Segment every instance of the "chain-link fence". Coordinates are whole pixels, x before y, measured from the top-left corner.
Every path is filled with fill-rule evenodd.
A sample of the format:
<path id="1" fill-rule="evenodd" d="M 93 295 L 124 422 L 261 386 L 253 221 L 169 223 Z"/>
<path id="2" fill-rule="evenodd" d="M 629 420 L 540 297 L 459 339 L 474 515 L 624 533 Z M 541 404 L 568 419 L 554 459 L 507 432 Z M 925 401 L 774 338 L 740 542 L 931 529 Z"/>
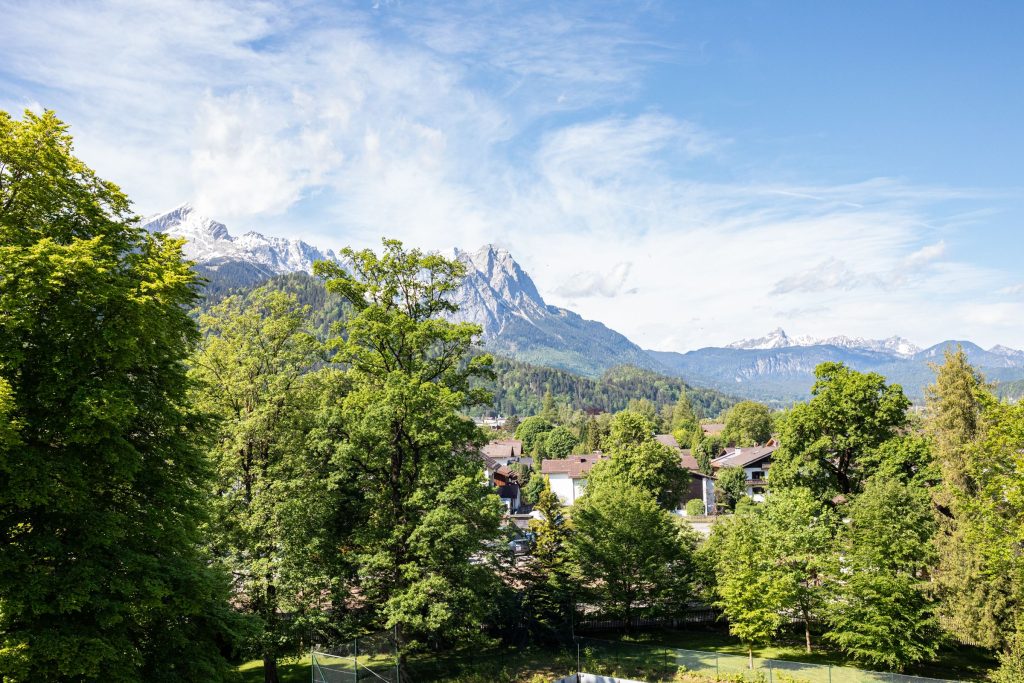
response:
<path id="1" fill-rule="evenodd" d="M 322 648 L 311 651 L 312 679 L 313 683 L 355 683 L 359 681 L 398 683 L 401 679 L 394 640 L 390 632 L 382 632 L 358 637 L 330 649 Z"/>
<path id="2" fill-rule="evenodd" d="M 894 673 L 873 672 L 847 667 L 769 659 L 703 651 L 696 651 L 632 642 L 577 638 L 577 671 L 652 683 L 675 681 L 683 674 L 690 672 L 722 680 L 750 683 L 955 683 L 949 679 L 937 679 Z"/>

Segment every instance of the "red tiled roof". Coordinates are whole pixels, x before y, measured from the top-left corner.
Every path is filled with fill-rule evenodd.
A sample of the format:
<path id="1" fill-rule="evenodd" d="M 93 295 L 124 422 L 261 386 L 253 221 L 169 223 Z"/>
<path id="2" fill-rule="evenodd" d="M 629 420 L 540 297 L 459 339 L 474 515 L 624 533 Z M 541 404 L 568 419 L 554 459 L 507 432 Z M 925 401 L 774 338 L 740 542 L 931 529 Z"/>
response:
<path id="1" fill-rule="evenodd" d="M 584 478 L 596 462 L 610 459 L 599 452 L 595 452 L 587 455 L 572 455 L 565 459 L 544 459 L 541 463 L 541 473 L 546 474 L 568 474 L 571 479 Z"/>
<path id="2" fill-rule="evenodd" d="M 504 458 L 521 456 L 523 451 L 522 446 L 522 441 L 515 439 L 504 439 L 490 442 L 482 448 L 483 455 L 495 458 Z"/>
<path id="3" fill-rule="evenodd" d="M 659 434 L 654 437 L 658 442 L 673 449 L 678 452 L 681 466 L 694 474 L 704 477 L 708 476 L 701 472 L 699 464 L 693 455 L 691 449 L 681 449 L 673 435 L 669 434 Z"/>
<path id="4" fill-rule="evenodd" d="M 709 435 L 716 435 L 721 433 L 724 431 L 725 425 L 724 423 L 709 423 L 703 424 L 701 426 L 703 433 Z"/>

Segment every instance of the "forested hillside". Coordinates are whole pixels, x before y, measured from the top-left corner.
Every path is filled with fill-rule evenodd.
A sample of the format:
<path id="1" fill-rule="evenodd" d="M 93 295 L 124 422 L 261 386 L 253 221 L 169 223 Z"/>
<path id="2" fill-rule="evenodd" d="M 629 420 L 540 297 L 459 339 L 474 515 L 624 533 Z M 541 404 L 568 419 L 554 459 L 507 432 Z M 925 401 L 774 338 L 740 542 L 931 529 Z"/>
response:
<path id="1" fill-rule="evenodd" d="M 648 399 L 659 408 L 675 404 L 683 388 L 698 417 L 715 417 L 739 400 L 714 390 L 688 386 L 682 380 L 631 366 L 621 366 L 608 370 L 597 380 L 552 368 L 532 365 L 497 356 L 495 362 L 496 381 L 488 384 L 494 394 L 494 409 L 503 414 L 529 415 L 539 413 L 544 393 L 549 390 L 556 401 L 578 410 L 595 409 L 607 412 L 624 410 L 631 399 Z"/>

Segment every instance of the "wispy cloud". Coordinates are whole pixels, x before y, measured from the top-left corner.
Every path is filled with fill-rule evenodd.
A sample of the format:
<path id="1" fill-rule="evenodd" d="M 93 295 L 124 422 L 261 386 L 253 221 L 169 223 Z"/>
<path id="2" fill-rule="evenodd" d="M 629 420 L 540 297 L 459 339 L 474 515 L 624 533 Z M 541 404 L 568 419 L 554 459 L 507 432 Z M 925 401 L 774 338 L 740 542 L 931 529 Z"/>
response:
<path id="1" fill-rule="evenodd" d="M 882 177 L 840 183 L 781 180 L 769 170 L 751 169 L 742 154 L 751 141 L 702 119 L 644 104 L 649 71 L 668 62 L 701 62 L 700 47 L 658 42 L 632 24 L 610 20 L 585 2 L 523 8 L 516 4 L 205 2 L 99 2 L 41 4 L 0 1 L 0 107 L 53 107 L 71 123 L 80 155 L 128 191 L 143 214 L 190 200 L 237 231 L 251 227 L 334 246 L 376 243 L 382 233 L 429 248 L 506 243 L 552 301 L 609 324 L 647 346 L 681 349 L 726 342 L 774 328 L 784 316 L 791 334 L 903 335 L 921 341 L 944 338 L 966 298 L 1012 286 L 1013 276 L 957 259 L 954 236 L 985 217 L 985 192 Z M 976 323 L 1001 331 L 1008 308 Z"/>

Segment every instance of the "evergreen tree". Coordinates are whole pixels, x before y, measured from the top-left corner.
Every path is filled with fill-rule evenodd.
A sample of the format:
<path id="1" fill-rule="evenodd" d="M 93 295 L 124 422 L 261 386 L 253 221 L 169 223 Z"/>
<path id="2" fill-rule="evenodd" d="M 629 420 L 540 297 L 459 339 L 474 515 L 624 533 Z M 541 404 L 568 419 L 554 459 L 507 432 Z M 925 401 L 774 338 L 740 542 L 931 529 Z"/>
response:
<path id="1" fill-rule="evenodd" d="M 937 653 L 938 627 L 934 605 L 926 591 L 928 570 L 936 560 L 932 540 L 935 527 L 927 492 L 906 486 L 897 481 L 872 478 L 846 511 L 850 519 L 840 535 L 839 555 L 840 567 L 834 583 L 835 598 L 827 615 L 830 628 L 825 637 L 853 658 L 870 666 L 883 666 L 900 672 L 908 664 L 933 657 Z"/>
<path id="2" fill-rule="evenodd" d="M 533 551 L 527 562 L 523 577 L 524 588 L 523 593 L 524 610 L 533 627 L 534 635 L 542 639 L 548 639 L 566 631 L 572 615 L 573 603 L 572 588 L 574 584 L 568 559 L 569 524 L 558 496 L 552 492 L 547 477 L 539 476 L 540 490 L 534 509 L 541 517 L 530 521 L 530 528 L 535 536 Z"/>
<path id="3" fill-rule="evenodd" d="M 475 425 L 461 411 L 490 402 L 486 391 L 470 387 L 472 378 L 490 374 L 489 356 L 468 357 L 481 328 L 470 323 L 453 323 L 443 317 L 458 310 L 449 300 L 466 272 L 461 262 L 403 247 L 399 241 L 385 239 L 383 252 L 343 250 L 348 267 L 318 262 L 315 271 L 327 279 L 327 288 L 342 295 L 355 310 L 333 341 L 338 360 L 347 365 L 350 388 L 338 406 L 340 426 L 334 466 L 358 476 L 363 496 L 363 520 L 353 532 L 349 551 L 358 570 L 359 597 L 381 617 L 382 625 L 396 632 L 402 663 L 410 650 L 426 643 L 469 643 L 484 638 L 479 626 L 492 604 L 488 594 L 497 590 L 495 573 L 484 564 L 470 562 L 471 556 L 486 556 L 486 545 L 498 537 L 502 506 L 481 480 L 478 455 L 481 439 Z"/>
<path id="4" fill-rule="evenodd" d="M 197 298 L 196 276 L 182 260 L 180 242 L 139 229 L 129 211 L 129 201 L 114 184 L 100 179 L 74 155 L 68 129 L 51 113 L 25 113 L 21 122 L 0 111 L 0 407 L 7 415 L 0 433 L 0 668 L 6 681 L 149 680 L 172 681 L 219 680 L 229 674 L 220 650 L 231 627 L 225 577 L 210 570 L 199 546 L 209 472 L 195 436 L 205 429 L 203 419 L 188 408 L 185 363 L 199 335 L 186 310 Z"/>

